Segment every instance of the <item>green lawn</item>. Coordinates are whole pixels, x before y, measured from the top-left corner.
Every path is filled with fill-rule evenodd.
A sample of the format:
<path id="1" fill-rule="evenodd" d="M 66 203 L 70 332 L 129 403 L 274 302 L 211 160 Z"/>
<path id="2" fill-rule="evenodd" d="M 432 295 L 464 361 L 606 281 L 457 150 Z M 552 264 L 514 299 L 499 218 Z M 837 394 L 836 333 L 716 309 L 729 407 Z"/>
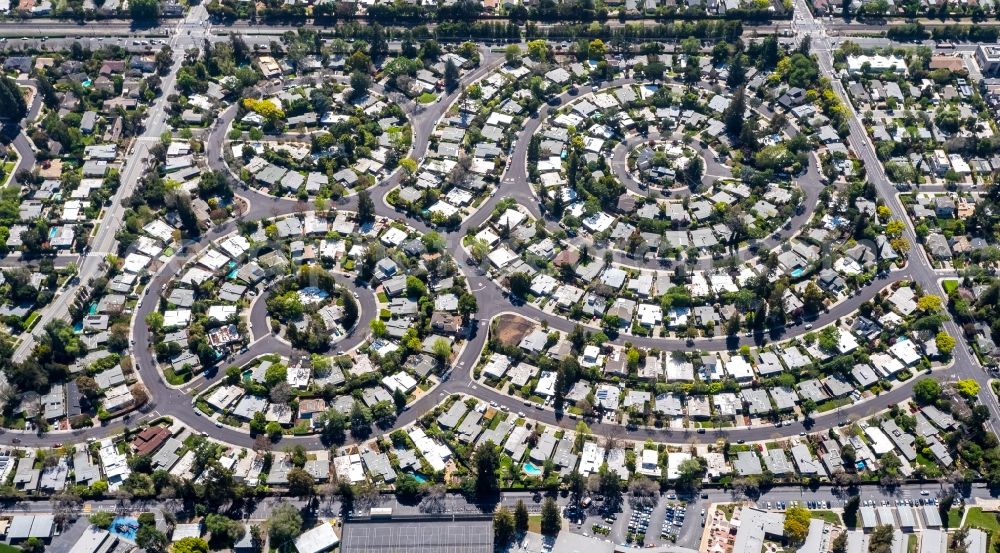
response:
<path id="1" fill-rule="evenodd" d="M 833 410 L 839 407 L 841 407 L 849 404 L 853 401 L 848 397 L 843 398 L 837 398 L 828 400 L 821 403 L 817 405 L 817 412 L 821 413 Z"/>
<path id="2" fill-rule="evenodd" d="M 1000 523 L 995 512 L 984 512 L 981 507 L 972 507 L 967 511 L 965 527 L 974 527 L 989 531 L 993 531 L 1000 530 Z"/>
<path id="3" fill-rule="evenodd" d="M 841 521 L 840 515 L 832 511 L 826 510 L 815 510 L 810 512 L 811 518 L 821 519 L 831 524 L 838 525 L 842 524 Z"/>
<path id="4" fill-rule="evenodd" d="M 435 102 L 437 99 L 437 94 L 426 92 L 416 98 L 416 101 L 422 104 L 429 104 Z"/>
<path id="5" fill-rule="evenodd" d="M 20 553 L 22 550 L 19 548 L 9 545 L 0 542 L 0 553 Z"/>
<path id="6" fill-rule="evenodd" d="M 735 510 L 736 504 L 728 503 L 730 504 L 726 504 L 718 505 L 717 509 L 723 513 L 727 520 L 731 520 Z"/>
<path id="7" fill-rule="evenodd" d="M 962 515 L 962 509 L 958 508 L 953 508 L 949 510 L 947 520 L 947 524 L 949 528 L 957 528 L 960 526 Z"/>
<path id="8" fill-rule="evenodd" d="M 696 426 L 702 428 L 719 428 L 732 427 L 734 423 L 727 421 L 718 421 L 717 423 L 710 421 L 701 421 L 697 423 L 696 422 Z"/>
<path id="9" fill-rule="evenodd" d="M 918 542 L 916 534 L 908 534 L 907 553 L 916 553 L 917 549 L 917 542 Z"/>
<path id="10" fill-rule="evenodd" d="M 164 377 L 167 382 L 172 385 L 177 386 L 181 385 L 187 382 L 191 379 L 192 375 L 190 371 L 185 371 L 181 373 L 176 373 L 172 367 L 164 367 L 163 370 Z"/>
<path id="11" fill-rule="evenodd" d="M 540 528 L 541 514 L 537 515 L 529 515 L 529 521 L 528 528 L 530 532 L 540 533 Z"/>
<path id="12" fill-rule="evenodd" d="M 13 161 L 9 161 L 4 163 L 0 169 L 0 184 L 6 183 L 13 176 L 14 168 L 16 167 L 16 163 Z"/>
<path id="13" fill-rule="evenodd" d="M 959 281 L 950 279 L 942 281 L 942 285 L 945 293 L 950 295 L 953 291 L 957 290 L 959 285 Z"/>
<path id="14" fill-rule="evenodd" d="M 924 466 L 934 466 L 937 464 L 932 460 L 920 453 L 917 453 L 916 460 L 917 463 Z"/>
<path id="15" fill-rule="evenodd" d="M 29 330 L 32 328 L 40 316 L 40 315 L 37 311 L 33 311 L 28 317 L 25 322 L 25 328 Z"/>
<path id="16" fill-rule="evenodd" d="M 997 517 L 997 513 L 984 511 L 979 507 L 971 507 L 967 513 L 964 527 L 968 528 L 970 527 L 982 529 L 989 534 L 989 544 L 986 545 L 988 551 L 1000 542 L 1000 522 Z"/>

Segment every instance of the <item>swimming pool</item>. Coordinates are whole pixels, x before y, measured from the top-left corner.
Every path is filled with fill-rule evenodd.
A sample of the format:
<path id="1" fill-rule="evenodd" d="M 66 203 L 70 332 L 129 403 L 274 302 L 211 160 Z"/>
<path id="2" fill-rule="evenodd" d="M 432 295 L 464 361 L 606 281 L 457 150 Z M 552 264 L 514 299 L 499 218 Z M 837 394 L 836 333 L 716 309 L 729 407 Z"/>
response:
<path id="1" fill-rule="evenodd" d="M 529 462 L 524 464 L 522 469 L 524 473 L 530 476 L 542 477 L 544 471 L 530 462 Z"/>
<path id="2" fill-rule="evenodd" d="M 792 270 L 790 274 L 792 277 L 797 278 L 801 276 L 804 272 L 805 271 L 801 268 L 797 268 L 793 270 Z"/>
<path id="3" fill-rule="evenodd" d="M 423 484 L 427 482 L 427 478 L 423 475 L 419 473 L 413 473 L 412 475 L 415 480 L 419 483 Z"/>
<path id="4" fill-rule="evenodd" d="M 131 517 L 116 517 L 108 530 L 112 533 L 117 535 L 127 540 L 134 542 L 137 530 L 139 526 L 137 518 Z"/>

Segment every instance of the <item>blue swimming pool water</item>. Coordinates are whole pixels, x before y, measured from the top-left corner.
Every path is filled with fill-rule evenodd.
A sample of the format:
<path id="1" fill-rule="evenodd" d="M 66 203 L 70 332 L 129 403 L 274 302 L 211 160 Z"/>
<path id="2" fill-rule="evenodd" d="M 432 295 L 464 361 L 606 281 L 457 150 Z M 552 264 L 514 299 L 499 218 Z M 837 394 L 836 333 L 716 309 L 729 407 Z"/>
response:
<path id="1" fill-rule="evenodd" d="M 88 308 L 88 314 L 92 315 L 96 313 L 98 309 L 98 305 L 96 303 L 92 303 Z"/>
<path id="2" fill-rule="evenodd" d="M 414 479 L 418 482 L 422 484 L 427 482 L 427 478 L 423 475 L 419 473 L 413 473 L 412 475 Z"/>
<path id="3" fill-rule="evenodd" d="M 801 268 L 797 268 L 790 272 L 791 276 L 796 278 L 801 276 L 804 272 L 805 271 Z"/>
<path id="4" fill-rule="evenodd" d="M 92 80 L 88 79 L 84 81 L 83 80 L 82 84 L 85 88 L 89 88 L 92 84 Z"/>
<path id="5" fill-rule="evenodd" d="M 233 269 L 232 271 L 228 273 L 227 278 L 230 279 L 234 279 L 236 278 L 238 273 L 238 269 Z"/>
<path id="6" fill-rule="evenodd" d="M 137 519 L 133 517 L 116 517 L 108 531 L 130 541 L 134 542 L 137 530 L 139 525 Z"/>
<path id="7" fill-rule="evenodd" d="M 523 468 L 523 472 L 529 476 L 542 476 L 543 470 L 532 463 L 529 462 L 524 464 Z"/>

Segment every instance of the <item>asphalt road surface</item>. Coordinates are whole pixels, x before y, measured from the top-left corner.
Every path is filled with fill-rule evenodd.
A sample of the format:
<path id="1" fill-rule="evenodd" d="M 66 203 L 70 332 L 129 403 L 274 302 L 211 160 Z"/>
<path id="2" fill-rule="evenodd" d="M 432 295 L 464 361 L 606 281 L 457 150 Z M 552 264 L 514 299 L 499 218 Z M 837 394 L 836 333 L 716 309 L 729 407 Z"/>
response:
<path id="1" fill-rule="evenodd" d="M 467 231 L 480 225 L 503 198 L 514 198 L 540 219 L 538 203 L 526 177 L 527 138 L 537 129 L 550 109 L 544 104 L 537 116 L 529 119 L 514 146 L 498 192 L 486 200 L 455 232 L 445 234 L 479 306 L 475 324 L 449 378 L 402 413 L 393 428 L 405 426 L 438 404 L 446 394 L 465 393 L 513 411 L 526 410 L 526 416 L 550 424 L 572 429 L 577 421 L 562 417 L 550 410 L 525 407 L 520 401 L 473 382 L 470 373 L 486 343 L 489 319 L 509 310 L 547 323 L 552 328 L 570 332 L 576 323 L 531 307 L 512 304 L 495 283 L 468 262 L 468 255 L 458 244 Z M 137 369 L 152 398 L 146 412 L 131 424 L 156 416 L 170 416 L 196 431 L 228 443 L 250 447 L 254 441 L 246 432 L 217 425 L 192 408 L 190 395 L 165 383 L 150 346 L 145 316 L 156 309 L 156 295 L 181 269 L 212 241 L 236 230 L 234 221 L 213 228 L 161 267 L 155 267 L 133 318 L 134 357 Z M 815 416 L 808 429 L 799 421 L 780 427 L 737 428 L 703 433 L 655 428 L 640 428 L 628 432 L 629 439 L 669 442 L 713 442 L 717 439 L 756 441 L 827 429 L 850 419 L 869 415 L 910 398 L 913 380 L 867 401 Z M 124 213 L 118 200 L 130 194 L 142 171 L 147 149 L 164 129 L 163 109 L 174 84 L 173 74 L 164 80 L 164 94 L 152 106 L 145 134 L 138 139 L 123 176 L 123 184 L 113 203 L 103 215 L 93 249 L 81 265 L 81 274 L 89 278 L 96 273 L 104 254 L 115 249 L 114 235 Z M 410 112 L 414 137 L 411 158 L 423 159 L 433 128 L 463 88 L 482 77 L 504 60 L 498 54 L 483 50 L 481 66 L 464 77 L 460 88 L 431 106 Z M 912 277 L 929 290 L 936 290 L 939 273 L 931 269 L 922 255 L 913 254 L 906 271 L 898 271 L 817 316 L 815 327 L 848 315 L 888 283 Z M 908 221 L 879 165 L 863 129 L 852 119 L 851 144 L 865 162 L 873 179 L 898 218 Z M 292 200 L 275 198 L 253 190 L 240 190 L 238 194 L 250 204 L 245 217 L 256 219 L 293 213 L 309 207 Z M 705 351 L 732 349 L 800 335 L 807 330 L 800 325 L 764 335 L 698 339 L 693 346 Z M 995 418 L 999 410 L 982 373 L 972 361 L 963 340 L 959 340 L 955 366 L 937 371 L 941 377 L 974 377 L 983 384 L 984 400 Z M 244 363 L 264 353 L 296 353 L 272 336 L 257 334 L 266 324 L 259 311 L 252 315 L 255 340 L 248 349 L 224 365 Z M 220 158 L 227 128 L 236 111 L 229 107 L 212 130 L 205 149 L 212 169 L 228 170 Z M 378 215 L 398 220 L 403 216 L 385 202 L 384 196 L 401 181 L 399 171 L 371 189 Z M 686 340 L 621 336 L 615 342 L 629 341 L 643 348 L 690 349 Z M 177 44 L 181 37 L 208 35 L 209 28 L 199 25 L 195 11 L 174 30 L 170 43 Z M 56 432 L 41 436 L 10 431 L 4 439 L 16 434 L 25 446 L 48 446 L 67 440 L 67 434 Z M 126 421 L 116 421 L 106 426 L 72 432 L 73 439 L 98 438 L 120 431 Z M 361 342 L 374 308 L 364 304 L 358 330 L 339 347 L 351 347 Z M 325 447 L 316 436 L 286 437 L 281 443 L 301 444 L 311 450 Z M 590 427 L 595 434 L 623 434 L 622 425 L 596 422 Z M 829 54 L 821 37 L 813 41 L 824 67 L 829 71 Z M 48 320 L 63 313 L 71 294 L 65 294 L 56 309 L 48 310 Z M 432 230 L 426 223 L 408 218 L 408 225 L 423 233 Z M 797 32 L 822 33 L 822 23 L 808 23 Z M 360 298 L 374 302 L 368 290 L 357 289 Z M 601 85 L 605 88 L 635 81 L 622 79 Z M 205 375 L 205 385 L 218 378 L 218 373 Z M 814 169 L 806 173 L 806 179 L 816 178 Z M 22 345 L 19 355 L 31 350 Z M 792 222 L 804 224 L 804 216 Z"/>

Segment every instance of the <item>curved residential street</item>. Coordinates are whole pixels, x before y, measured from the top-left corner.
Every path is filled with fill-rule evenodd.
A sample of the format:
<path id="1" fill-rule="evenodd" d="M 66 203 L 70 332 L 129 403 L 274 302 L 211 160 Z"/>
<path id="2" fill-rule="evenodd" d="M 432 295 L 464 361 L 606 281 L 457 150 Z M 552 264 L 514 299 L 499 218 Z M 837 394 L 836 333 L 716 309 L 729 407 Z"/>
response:
<path id="1" fill-rule="evenodd" d="M 460 239 L 485 221 L 499 202 L 512 197 L 538 219 L 544 219 L 527 174 L 527 143 L 553 108 L 545 103 L 519 132 L 497 190 L 453 232 L 432 228 L 423 221 L 407 218 L 385 202 L 385 195 L 402 181 L 401 169 L 370 189 L 377 215 L 404 222 L 421 233 L 436 230 L 446 236 L 451 251 L 480 307 L 471 334 L 458 354 L 449 377 L 402 412 L 392 428 L 408 425 L 439 403 L 446 394 L 468 394 L 548 424 L 573 429 L 577 420 L 558 418 L 552 410 L 527 407 L 521 401 L 474 382 L 470 375 L 487 341 L 490 321 L 501 313 L 514 312 L 562 331 L 571 331 L 577 323 L 530 306 L 514 305 L 494 281 L 471 263 Z M 237 229 L 235 220 L 215 227 L 188 245 L 162 266 L 155 267 L 133 315 L 134 363 L 151 398 L 142 416 L 91 429 L 38 435 L 8 431 L 19 436 L 24 446 L 49 446 L 69 439 L 101 438 L 122 430 L 123 426 L 158 416 L 168 416 L 195 431 L 238 446 L 254 447 L 254 439 L 247 432 L 219 425 L 193 407 L 192 387 L 203 390 L 223 378 L 225 366 L 246 364 L 262 354 L 297 355 L 288 344 L 270 334 L 265 305 L 268 290 L 262 290 L 249 311 L 252 341 L 246 350 L 220 364 L 222 368 L 180 388 L 167 385 L 154 357 L 145 317 L 156 309 L 162 288 L 205 248 Z M 916 377 L 887 392 L 834 411 L 816 415 L 808 428 L 800 421 L 777 427 L 732 428 L 717 432 L 644 428 L 627 431 L 628 439 L 680 443 L 711 443 L 718 439 L 756 441 L 828 429 L 843 422 L 872 414 L 909 399 Z M 759 335 L 686 339 L 619 335 L 613 343 L 665 350 L 722 351 L 787 339 L 807 333 L 804 323 Z M 849 315 L 887 285 L 903 280 L 916 280 L 927 290 L 937 290 L 938 275 L 920 254 L 912 254 L 907 269 L 893 272 L 807 321 L 817 328 Z M 412 159 L 423 159 L 436 124 L 466 87 L 487 74 L 504 61 L 502 54 L 483 49 L 480 67 L 463 76 L 461 86 L 434 104 L 410 112 L 413 135 Z M 788 228 L 760 242 L 760 249 L 777 247 L 808 222 L 823 187 L 814 155 L 807 170 L 794 180 L 803 190 L 804 209 L 790 220 Z M 237 194 L 248 204 L 242 218 L 256 220 L 312 210 L 309 202 L 273 197 L 251 189 L 237 189 Z M 897 217 L 907 221 L 858 122 L 852 118 L 850 141 Z M 337 280 L 359 298 L 361 316 L 356 328 L 334 347 L 347 351 L 362 344 L 368 335 L 368 322 L 377 315 L 378 305 L 371 289 L 343 278 Z M 206 139 L 206 157 L 212 170 L 230 172 L 222 157 L 226 136 L 238 109 L 234 105 L 223 111 Z M 991 395 L 981 370 L 977 369 L 963 340 L 959 339 L 954 364 L 934 371 L 941 378 L 972 377 L 982 382 L 985 397 Z M 161 129 L 151 123 L 130 161 L 115 201 L 120 208 L 120 196 L 137 182 L 145 149 L 157 140 Z M 123 214 L 111 207 L 102 219 L 94 253 L 113 251 L 114 233 Z M 318 436 L 287 437 L 278 445 L 299 444 L 309 449 L 326 448 Z M 597 422 L 589 426 L 595 434 L 615 435 L 626 433 L 622 425 Z M 661 268 L 658 261 L 635 260 L 618 251 L 614 260 L 633 267 Z M 89 274 L 96 270 L 97 259 L 88 255 L 83 265 Z M 601 85 L 606 88 L 636 83 L 635 79 L 621 79 Z M 983 399 L 995 419 L 1000 415 L 996 400 Z M 355 199 L 349 198 L 339 201 L 337 208 L 356 209 Z M 753 254 L 745 249 L 736 253 L 741 260 L 752 258 Z M 949 323 L 948 332 L 962 336 L 954 323 Z M 560 105 L 571 97 L 567 92 L 557 98 Z M 824 41 L 814 39 L 814 49 L 824 48 Z M 173 84 L 165 79 L 164 90 L 172 90 Z M 164 109 L 161 99 L 153 109 Z M 722 165 L 708 172 L 723 172 Z M 916 243 L 911 227 L 907 235 Z M 387 432 L 391 429 L 374 429 L 374 433 Z M 555 229 L 555 221 L 544 221 Z"/>

